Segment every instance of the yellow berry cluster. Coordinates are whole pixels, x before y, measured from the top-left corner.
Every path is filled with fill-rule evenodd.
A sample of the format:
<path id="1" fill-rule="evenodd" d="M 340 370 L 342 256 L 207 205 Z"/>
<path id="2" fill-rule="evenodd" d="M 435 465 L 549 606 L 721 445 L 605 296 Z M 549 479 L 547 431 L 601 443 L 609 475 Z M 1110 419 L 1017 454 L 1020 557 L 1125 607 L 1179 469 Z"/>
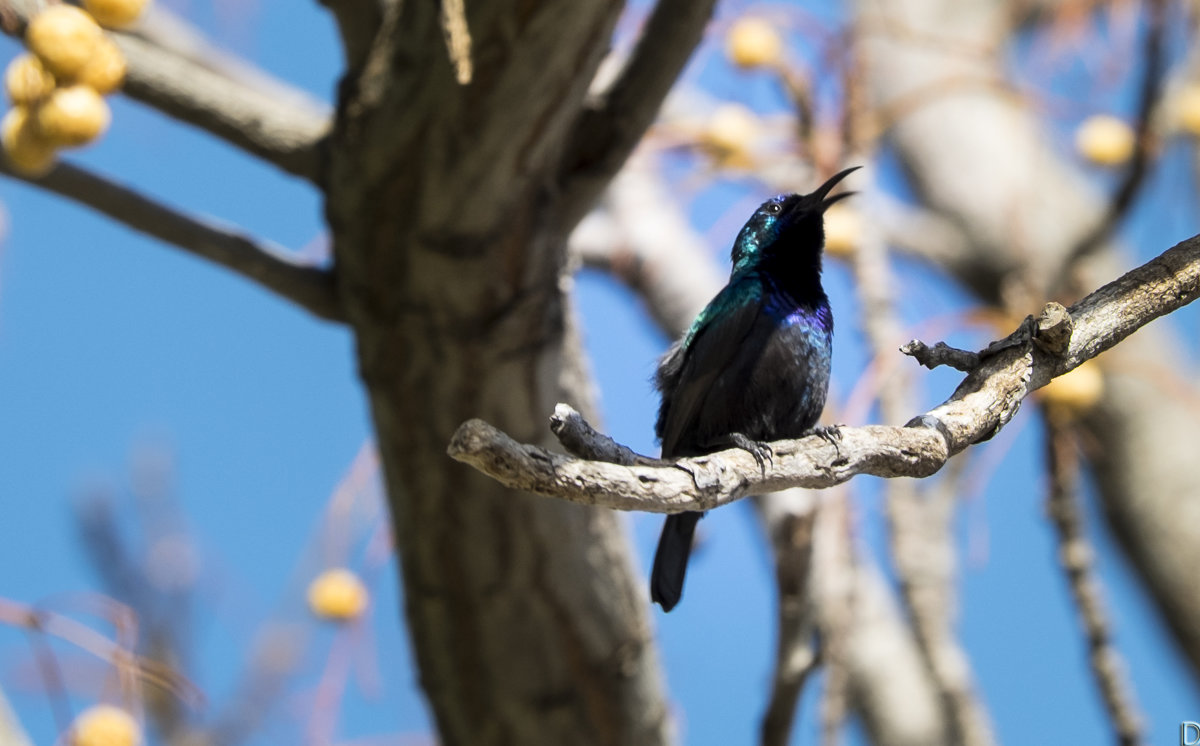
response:
<path id="1" fill-rule="evenodd" d="M 149 0 L 83 0 L 83 8 L 60 3 L 48 6 L 29 21 L 25 35 L 25 43 L 30 52 L 13 59 L 5 72 L 4 84 L 13 107 L 0 121 L 0 144 L 10 165 L 18 172 L 33 176 L 44 174 L 53 166 L 59 149 L 84 145 L 94 140 L 106 130 L 110 120 L 109 110 L 102 97 L 116 90 L 125 78 L 125 60 L 117 45 L 103 32 L 101 25 L 116 29 L 137 20 Z"/>

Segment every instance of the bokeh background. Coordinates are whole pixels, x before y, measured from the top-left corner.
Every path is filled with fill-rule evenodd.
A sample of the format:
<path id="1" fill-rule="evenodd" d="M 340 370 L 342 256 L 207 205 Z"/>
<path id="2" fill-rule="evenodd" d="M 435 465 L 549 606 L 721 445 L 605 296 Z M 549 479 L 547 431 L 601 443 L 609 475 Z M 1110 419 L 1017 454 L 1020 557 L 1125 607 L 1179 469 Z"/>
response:
<path id="1" fill-rule="evenodd" d="M 122 560 L 157 569 L 159 581 L 178 588 L 179 606 L 160 610 L 186 640 L 188 676 L 204 694 L 189 717 L 252 723 L 243 743 L 379 743 L 432 743 L 434 738 L 401 624 L 396 569 L 389 555 L 364 393 L 357 379 L 350 332 L 311 318 L 238 278 L 23 183 L 3 179 L 0 308 L 0 598 L 53 610 L 114 634 L 93 596 L 107 592 Z M 1045 513 L 1041 422 L 1029 406 L 998 438 L 972 451 L 955 536 L 961 556 L 961 632 L 1001 742 L 1095 743 L 1111 741 Z M 706 517 L 683 604 L 670 615 L 654 614 L 674 715 L 688 744 L 745 744 L 755 739 L 773 663 L 775 604 L 769 553 L 750 508 L 736 504 Z M 239 226 L 315 258 L 327 252 L 319 192 L 201 133 L 116 96 L 110 133 L 70 158 L 171 203 Z M 734 19 L 755 13 L 774 19 L 796 58 L 816 65 L 845 18 L 836 3 L 724 3 L 680 85 L 690 93 L 678 121 L 663 123 L 649 138 L 656 166 L 722 268 L 739 224 L 772 189 L 746 173 L 730 172 L 701 148 L 678 146 L 680 120 L 693 121 L 702 140 L 705 117 L 725 102 L 738 102 L 768 121 L 789 111 L 789 98 L 773 76 L 736 68 L 724 54 L 725 35 Z M 1132 120 L 1137 96 L 1138 3 L 1081 3 L 1070 23 L 1044 24 L 1016 38 L 1008 53 L 1013 74 L 1067 159 L 1078 159 L 1074 137 L 1080 123 L 1097 112 Z M 584 269 L 576 282 L 588 353 L 601 391 L 604 430 L 642 453 L 654 453 L 653 422 L 657 401 L 648 380 L 668 341 L 632 292 L 605 273 Z M 341 65 L 334 26 L 317 3 L 158 0 L 227 48 L 331 103 Z M 1174 743 L 1182 720 L 1200 720 L 1200 697 L 1184 663 L 1097 515 L 1088 513 L 1105 595 L 1153 743 Z M 111 693 L 111 671 L 80 647 L 0 623 L 0 685 L 35 743 L 53 743 L 65 701 L 73 712 Z M 1179 134 L 1167 139 L 1119 236 L 1137 262 L 1197 232 L 1194 142 Z M 999 333 L 976 318 L 970 296 L 924 264 L 901 258 L 895 265 L 899 318 L 916 335 L 978 348 Z M 872 358 L 858 328 L 853 277 L 843 260 L 828 262 L 827 284 L 838 320 L 831 408 L 845 405 Z M 361 570 L 372 593 L 369 615 L 342 628 L 312 619 L 303 600 L 308 579 L 329 564 Z M 855 540 L 888 565 L 878 484 L 861 478 L 851 485 Z M 279 691 L 249 716 L 242 706 L 279 649 L 289 661 Z M 634 513 L 626 517 L 643 568 L 647 568 L 662 518 Z M 804 692 L 794 743 L 817 742 L 820 679 Z M 904 201 L 909 193 L 904 174 L 885 152 L 875 177 L 877 187 Z M 926 407 L 949 397 L 958 377 L 942 370 L 919 375 Z M 1189 363 L 1195 358 L 1196 314 L 1187 310 L 1159 323 L 1177 327 Z M 1168 38 L 1169 59 L 1180 60 L 1193 37 L 1182 8 Z M 41 645 L 52 651 L 64 674 L 65 691 L 49 684 L 36 653 Z M 1098 193 L 1113 188 L 1118 171 L 1086 165 Z M 815 98 L 831 106 L 841 93 L 836 80 L 819 80 Z M 97 544 L 104 535 L 123 537 L 124 559 Z M 21 51 L 12 39 L 0 39 L 0 61 Z M 637 3 L 622 33 L 636 29 Z"/>

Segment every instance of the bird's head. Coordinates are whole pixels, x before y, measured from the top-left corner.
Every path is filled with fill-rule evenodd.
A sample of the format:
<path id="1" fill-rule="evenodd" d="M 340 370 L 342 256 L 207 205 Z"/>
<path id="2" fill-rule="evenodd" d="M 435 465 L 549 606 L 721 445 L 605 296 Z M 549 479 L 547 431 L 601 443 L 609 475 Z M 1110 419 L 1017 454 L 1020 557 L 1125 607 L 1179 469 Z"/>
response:
<path id="1" fill-rule="evenodd" d="M 812 259 L 818 268 L 824 244 L 823 214 L 829 206 L 855 193 L 849 190 L 830 197 L 829 193 L 844 177 L 861 167 L 855 166 L 841 171 L 830 178 L 816 190 L 808 194 L 781 194 L 766 201 L 759 207 L 743 227 L 734 243 L 731 256 L 734 272 L 752 267 L 769 258 L 776 257 L 802 261 Z"/>

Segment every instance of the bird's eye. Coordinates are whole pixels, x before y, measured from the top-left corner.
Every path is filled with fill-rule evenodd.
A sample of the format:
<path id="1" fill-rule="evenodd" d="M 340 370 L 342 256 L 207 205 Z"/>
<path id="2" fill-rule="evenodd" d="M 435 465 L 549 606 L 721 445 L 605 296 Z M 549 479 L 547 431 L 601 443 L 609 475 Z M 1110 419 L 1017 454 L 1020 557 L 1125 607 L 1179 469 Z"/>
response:
<path id="1" fill-rule="evenodd" d="M 767 206 L 767 211 L 769 214 L 776 215 L 780 213 L 782 209 L 780 203 L 772 203 Z"/>

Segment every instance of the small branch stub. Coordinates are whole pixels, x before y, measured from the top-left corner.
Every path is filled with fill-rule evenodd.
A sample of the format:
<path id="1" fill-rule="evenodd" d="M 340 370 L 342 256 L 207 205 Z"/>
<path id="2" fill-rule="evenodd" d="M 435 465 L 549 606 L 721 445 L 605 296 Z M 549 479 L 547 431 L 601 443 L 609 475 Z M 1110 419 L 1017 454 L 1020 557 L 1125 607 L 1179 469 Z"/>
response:
<path id="1" fill-rule="evenodd" d="M 963 372 L 970 372 L 977 368 L 980 362 L 980 354 L 952 347 L 943 342 L 937 342 L 932 348 L 918 339 L 914 339 L 899 348 L 899 352 L 912 357 L 921 365 L 931 370 L 944 365 Z"/>

